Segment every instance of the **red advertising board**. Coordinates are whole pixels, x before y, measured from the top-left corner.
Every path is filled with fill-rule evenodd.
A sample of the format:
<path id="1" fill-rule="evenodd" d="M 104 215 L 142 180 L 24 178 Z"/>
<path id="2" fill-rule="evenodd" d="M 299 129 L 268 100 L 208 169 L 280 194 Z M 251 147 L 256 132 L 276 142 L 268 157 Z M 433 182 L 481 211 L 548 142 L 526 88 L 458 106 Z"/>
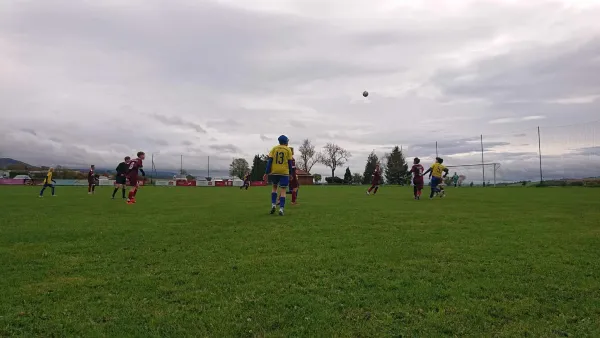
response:
<path id="1" fill-rule="evenodd" d="M 214 184 L 215 187 L 229 187 L 233 186 L 233 181 L 225 180 L 221 180 L 223 181 L 215 181 Z"/>
<path id="2" fill-rule="evenodd" d="M 266 186 L 267 184 L 267 182 L 263 181 L 253 181 L 249 184 L 252 186 Z"/>
<path id="3" fill-rule="evenodd" d="M 191 181 L 185 180 L 177 180 L 176 182 L 176 186 L 196 186 L 196 182 L 195 180 Z"/>
<path id="4" fill-rule="evenodd" d="M 0 179 L 0 185 L 23 185 L 25 184 L 25 180 L 23 179 Z"/>

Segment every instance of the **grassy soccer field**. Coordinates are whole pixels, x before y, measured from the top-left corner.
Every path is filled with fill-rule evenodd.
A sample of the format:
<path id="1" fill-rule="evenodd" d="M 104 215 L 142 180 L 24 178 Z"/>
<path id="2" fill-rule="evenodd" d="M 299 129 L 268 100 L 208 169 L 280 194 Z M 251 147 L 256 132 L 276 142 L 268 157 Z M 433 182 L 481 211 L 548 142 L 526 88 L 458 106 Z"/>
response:
<path id="1" fill-rule="evenodd" d="M 232 188 L 141 188 L 136 206 L 108 199 L 112 188 L 100 187 L 96 195 L 88 196 L 85 187 L 57 187 L 57 197 L 37 198 L 37 187 L 0 187 L 1 212 L 0 217 L 0 336 L 169 336 L 173 337 L 194 336 L 321 336 L 357 337 L 376 336 L 503 336 L 600 336 L 600 189 L 570 188 L 474 188 L 448 189 L 448 199 L 413 201 L 411 188 L 383 187 L 377 196 L 366 196 L 362 187 L 303 187 L 299 196 L 300 206 L 288 206 L 286 217 L 269 216 L 270 198 L 268 188 L 253 188 L 247 192 Z"/>

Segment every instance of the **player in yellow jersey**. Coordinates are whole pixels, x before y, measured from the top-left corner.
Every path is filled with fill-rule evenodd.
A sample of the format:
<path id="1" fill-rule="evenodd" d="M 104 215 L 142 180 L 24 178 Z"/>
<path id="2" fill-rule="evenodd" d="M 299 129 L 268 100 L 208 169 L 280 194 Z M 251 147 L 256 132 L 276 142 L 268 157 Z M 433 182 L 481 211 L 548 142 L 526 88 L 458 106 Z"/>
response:
<path id="1" fill-rule="evenodd" d="M 43 185 L 43 186 L 40 192 L 39 197 L 43 197 L 44 191 L 46 187 L 50 187 L 51 188 L 52 196 L 55 196 L 55 187 L 53 183 L 57 182 L 52 178 L 53 174 L 53 168 L 49 168 L 49 170 L 44 180 Z"/>
<path id="2" fill-rule="evenodd" d="M 436 157 L 436 161 L 423 175 L 430 173 L 430 177 L 431 179 L 430 184 L 431 188 L 430 199 L 434 198 L 434 194 L 444 191 L 438 187 L 442 184 L 444 178 L 448 175 L 449 171 L 443 164 L 443 159 L 439 157 Z M 443 193 L 440 197 L 444 197 Z"/>
<path id="3" fill-rule="evenodd" d="M 295 175 L 292 160 L 293 158 L 291 149 L 288 146 L 289 140 L 285 135 L 281 135 L 278 139 L 279 145 L 273 147 L 269 154 L 268 158 L 266 171 L 264 177 L 264 181 L 268 178 L 272 186 L 271 200 L 272 204 L 271 210 L 271 214 L 276 213 L 277 202 L 277 198 L 279 194 L 279 215 L 283 216 L 286 197 L 286 191 L 289 184 L 290 175 Z"/>

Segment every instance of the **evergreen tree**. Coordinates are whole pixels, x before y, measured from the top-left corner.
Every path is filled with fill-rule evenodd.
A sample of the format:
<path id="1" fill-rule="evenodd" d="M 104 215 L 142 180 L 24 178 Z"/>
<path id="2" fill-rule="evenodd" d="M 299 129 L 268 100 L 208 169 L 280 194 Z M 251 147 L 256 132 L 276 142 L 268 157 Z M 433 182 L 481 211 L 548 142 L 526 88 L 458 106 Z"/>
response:
<path id="1" fill-rule="evenodd" d="M 379 163 L 379 159 L 375 153 L 374 150 L 368 157 L 367 161 L 363 175 L 363 179 L 362 183 L 365 184 L 370 184 L 372 180 L 373 173 L 377 164 Z"/>
<path id="2" fill-rule="evenodd" d="M 352 180 L 354 184 L 362 184 L 363 179 L 362 175 L 358 173 L 354 173 L 352 176 Z"/>
<path id="3" fill-rule="evenodd" d="M 401 185 L 406 183 L 407 178 L 409 175 L 408 170 L 408 166 L 402 152 L 398 146 L 395 146 L 390 154 L 387 154 L 386 159 L 385 177 L 388 184 L 394 184 Z"/>
<path id="4" fill-rule="evenodd" d="M 258 154 L 254 156 L 251 172 L 251 176 L 250 174 L 251 181 L 262 181 L 263 177 L 265 173 L 267 162 L 266 156 Z"/>
<path id="5" fill-rule="evenodd" d="M 353 183 L 352 182 L 352 175 L 350 170 L 348 166 L 347 168 L 344 175 L 344 183 L 349 184 Z"/>

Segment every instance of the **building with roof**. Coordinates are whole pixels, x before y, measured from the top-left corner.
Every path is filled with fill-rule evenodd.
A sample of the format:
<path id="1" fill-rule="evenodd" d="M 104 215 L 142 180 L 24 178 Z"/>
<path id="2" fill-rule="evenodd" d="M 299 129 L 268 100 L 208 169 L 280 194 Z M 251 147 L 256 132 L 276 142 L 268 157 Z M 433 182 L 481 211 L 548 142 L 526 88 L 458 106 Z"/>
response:
<path id="1" fill-rule="evenodd" d="M 299 184 L 302 186 L 303 185 L 313 185 L 314 183 L 314 179 L 313 175 L 305 171 L 300 169 L 296 169 L 296 173 L 298 177 Z"/>

